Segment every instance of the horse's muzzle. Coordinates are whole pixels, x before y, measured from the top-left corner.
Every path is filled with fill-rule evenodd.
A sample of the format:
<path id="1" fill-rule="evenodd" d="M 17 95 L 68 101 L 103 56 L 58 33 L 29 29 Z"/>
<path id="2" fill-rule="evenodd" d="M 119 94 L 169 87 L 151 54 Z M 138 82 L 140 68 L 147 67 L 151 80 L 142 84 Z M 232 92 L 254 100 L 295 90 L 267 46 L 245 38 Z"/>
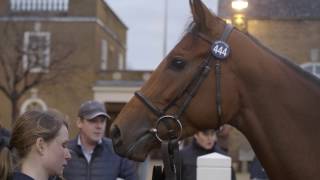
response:
<path id="1" fill-rule="evenodd" d="M 121 138 L 121 132 L 117 125 L 112 125 L 110 129 L 110 136 L 112 140 L 112 141 L 115 151 L 121 155 L 123 153 L 119 152 L 119 150 L 120 146 L 124 143 L 123 142 Z"/>

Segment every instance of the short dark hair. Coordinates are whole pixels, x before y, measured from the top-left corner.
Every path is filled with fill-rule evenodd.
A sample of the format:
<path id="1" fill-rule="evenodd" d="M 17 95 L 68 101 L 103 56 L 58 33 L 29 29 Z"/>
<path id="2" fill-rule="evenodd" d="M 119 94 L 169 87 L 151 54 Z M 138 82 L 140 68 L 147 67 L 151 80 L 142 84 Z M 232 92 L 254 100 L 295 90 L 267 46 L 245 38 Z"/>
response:
<path id="1" fill-rule="evenodd" d="M 202 132 L 203 134 L 208 135 L 210 133 L 216 134 L 215 133 L 217 132 L 213 129 L 206 129 L 198 132 Z"/>

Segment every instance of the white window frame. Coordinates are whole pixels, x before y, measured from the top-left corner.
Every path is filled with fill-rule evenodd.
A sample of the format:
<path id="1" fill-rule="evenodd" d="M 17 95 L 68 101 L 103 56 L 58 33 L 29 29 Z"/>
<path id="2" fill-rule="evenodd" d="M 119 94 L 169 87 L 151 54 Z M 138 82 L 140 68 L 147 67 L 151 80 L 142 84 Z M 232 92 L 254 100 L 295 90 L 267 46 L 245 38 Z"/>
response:
<path id="1" fill-rule="evenodd" d="M 124 70 L 124 57 L 122 53 L 119 53 L 118 58 L 118 69 L 120 70 Z"/>
<path id="2" fill-rule="evenodd" d="M 316 70 L 317 67 L 320 68 L 320 63 L 312 62 L 308 62 L 310 63 L 305 63 L 300 65 L 301 67 L 302 68 L 307 71 L 311 73 L 317 77 L 320 78 L 320 73 L 317 73 Z M 311 67 L 311 71 L 308 71 L 307 68 L 308 68 Z"/>
<path id="3" fill-rule="evenodd" d="M 24 102 L 23 103 L 20 110 L 20 114 L 22 114 L 27 111 L 29 106 L 33 104 L 36 104 L 40 106 L 38 107 L 42 108 L 40 109 L 44 111 L 48 110 L 48 106 L 46 104 L 42 99 L 36 97 L 32 97 L 28 99 Z"/>
<path id="4" fill-rule="evenodd" d="M 101 41 L 101 62 L 100 69 L 104 71 L 107 70 L 108 66 L 108 44 L 107 40 L 103 39 Z"/>
<path id="5" fill-rule="evenodd" d="M 313 62 L 318 62 L 319 60 L 319 51 L 320 53 L 319 48 L 312 48 L 310 51 L 310 61 Z"/>
<path id="6" fill-rule="evenodd" d="M 27 111 L 29 106 L 33 104 L 37 104 L 41 109 L 41 110 L 45 111 L 48 110 L 46 103 L 42 100 L 38 98 L 36 99 L 29 99 L 24 102 L 21 108 L 20 113 L 21 114 L 22 114 Z"/>
<path id="7" fill-rule="evenodd" d="M 20 114 L 22 114 L 27 111 L 29 106 L 33 104 L 36 104 L 39 108 L 40 106 L 40 109 L 45 111 L 48 110 L 48 107 L 46 103 L 40 98 L 39 98 L 37 94 L 38 94 L 38 90 L 37 88 L 33 88 L 29 91 L 31 92 L 31 96 L 22 103 L 20 110 Z"/>
<path id="8" fill-rule="evenodd" d="M 114 67 L 116 62 L 114 61 L 116 61 L 115 56 L 115 48 L 111 43 L 109 47 L 108 48 L 108 52 L 111 53 L 107 55 L 111 58 L 109 59 L 111 66 L 112 64 L 112 68 L 117 68 L 115 67 Z"/>
<path id="9" fill-rule="evenodd" d="M 24 11 L 30 12 L 31 11 L 43 11 L 48 12 L 46 11 L 53 12 L 64 12 L 68 11 L 69 7 L 69 0 L 10 0 L 10 10 L 13 11 L 19 12 Z"/>
<path id="10" fill-rule="evenodd" d="M 51 33 L 49 32 L 25 32 L 24 35 L 24 45 L 23 66 L 24 70 L 28 70 L 33 73 L 46 72 L 48 71 L 48 68 L 50 64 L 50 45 Z M 32 67 L 29 67 L 30 65 L 31 58 L 32 52 L 28 49 L 30 44 L 30 40 L 32 36 L 44 37 L 46 42 L 45 41 L 46 46 L 42 52 L 42 56 L 46 58 L 43 59 L 38 61 L 39 64 L 41 61 L 41 65 L 36 66 Z"/>

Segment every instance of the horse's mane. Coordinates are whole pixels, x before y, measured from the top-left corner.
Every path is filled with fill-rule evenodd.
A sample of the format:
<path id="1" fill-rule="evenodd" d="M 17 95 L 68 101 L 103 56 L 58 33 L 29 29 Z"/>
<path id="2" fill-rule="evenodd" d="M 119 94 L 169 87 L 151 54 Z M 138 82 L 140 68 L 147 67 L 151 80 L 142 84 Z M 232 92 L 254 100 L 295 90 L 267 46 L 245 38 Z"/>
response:
<path id="1" fill-rule="evenodd" d="M 262 43 L 256 38 L 250 34 L 249 33 L 240 31 L 241 32 L 245 34 L 247 36 L 255 43 L 266 51 L 270 53 L 282 62 L 289 66 L 292 70 L 293 69 L 307 79 L 310 80 L 319 86 L 320 86 L 320 79 L 311 73 L 305 70 L 291 60 L 274 52 L 273 50 L 266 46 Z M 192 21 L 186 28 L 183 34 L 190 32 L 193 34 L 199 33 L 199 29 L 194 27 L 196 26 L 196 22 Z M 221 20 L 223 19 L 218 18 Z"/>

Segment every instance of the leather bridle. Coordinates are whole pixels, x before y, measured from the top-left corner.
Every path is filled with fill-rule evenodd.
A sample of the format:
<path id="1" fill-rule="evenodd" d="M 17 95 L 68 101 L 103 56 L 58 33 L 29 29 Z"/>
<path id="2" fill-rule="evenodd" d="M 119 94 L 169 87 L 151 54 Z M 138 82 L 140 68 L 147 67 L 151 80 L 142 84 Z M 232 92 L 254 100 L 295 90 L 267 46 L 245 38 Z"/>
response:
<path id="1" fill-rule="evenodd" d="M 200 65 L 198 70 L 184 90 L 179 94 L 170 102 L 162 109 L 160 109 L 154 105 L 151 101 L 140 92 L 135 92 L 135 96 L 145 105 L 146 105 L 151 112 L 158 117 L 155 127 L 151 128 L 150 131 L 161 142 L 168 141 L 159 136 L 159 127 L 162 122 L 169 130 L 170 135 L 169 136 L 169 140 L 177 140 L 181 138 L 182 132 L 182 125 L 180 120 L 179 120 L 181 116 L 185 111 L 192 99 L 196 94 L 200 86 L 210 72 L 213 60 L 215 60 L 216 91 L 216 109 L 218 121 L 218 127 L 222 126 L 223 120 L 222 102 L 221 91 L 221 61 L 227 59 L 229 55 L 230 51 L 230 47 L 226 42 L 228 38 L 234 27 L 230 24 L 226 24 L 225 28 L 220 40 L 213 42 L 205 35 L 201 33 L 196 33 L 200 38 L 211 44 L 211 52 L 203 61 Z M 168 110 L 176 104 L 176 102 L 186 95 L 185 99 L 178 109 L 178 111 L 174 114 L 167 114 Z M 175 125 L 179 130 L 174 133 L 172 129 L 169 129 L 169 120 L 177 124 Z"/>

